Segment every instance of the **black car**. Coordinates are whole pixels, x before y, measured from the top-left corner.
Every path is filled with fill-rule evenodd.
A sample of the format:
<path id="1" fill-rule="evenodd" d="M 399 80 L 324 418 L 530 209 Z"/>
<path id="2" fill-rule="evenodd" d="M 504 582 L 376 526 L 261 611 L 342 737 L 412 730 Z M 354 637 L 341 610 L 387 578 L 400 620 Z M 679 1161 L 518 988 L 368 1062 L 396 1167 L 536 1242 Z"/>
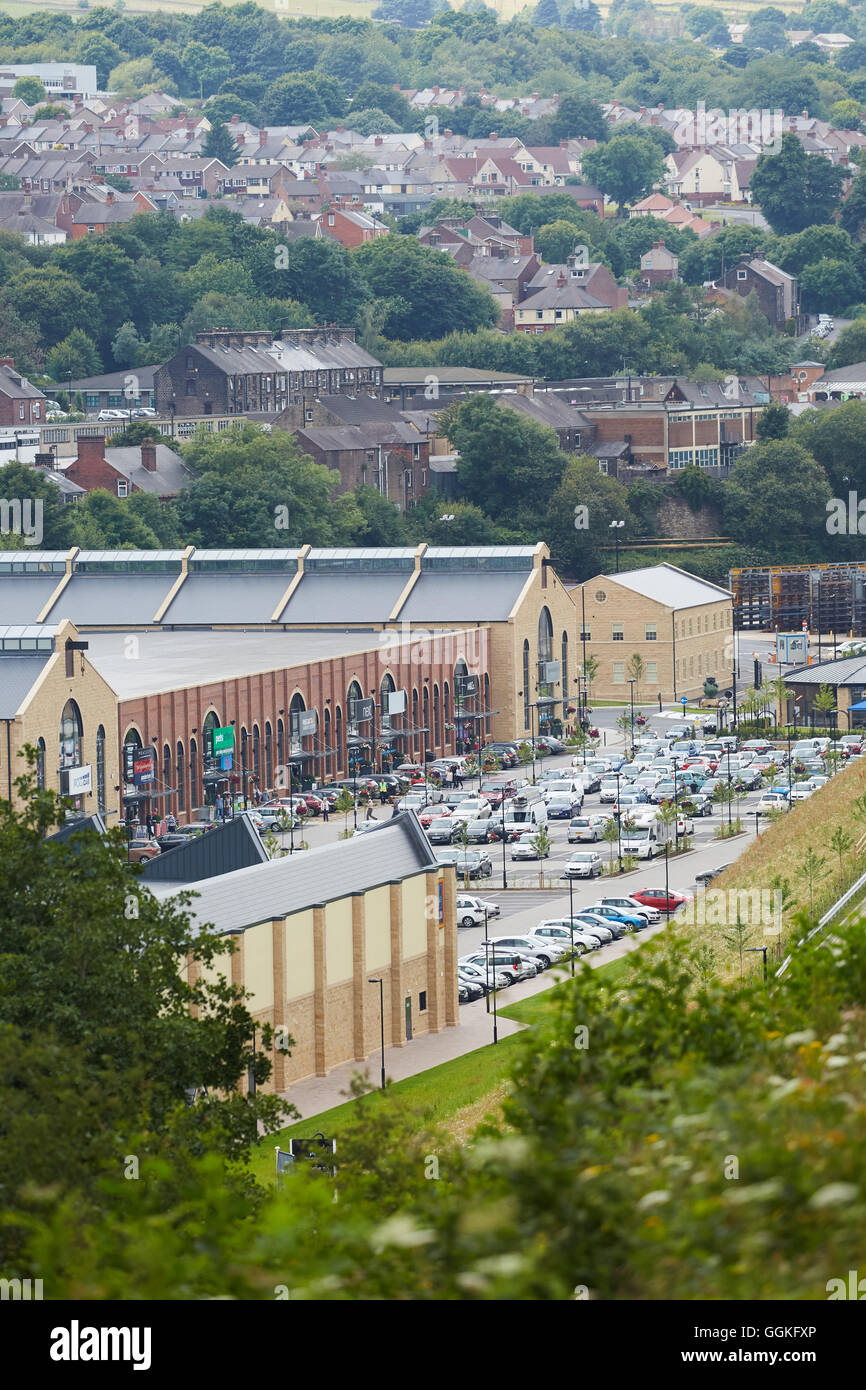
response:
<path id="1" fill-rule="evenodd" d="M 695 875 L 695 882 L 698 884 L 706 885 L 725 871 L 730 865 L 723 865 L 716 868 L 703 871 Z"/>
<path id="2" fill-rule="evenodd" d="M 491 831 L 491 819 L 469 821 L 465 823 L 466 841 L 470 844 L 489 844 L 493 837 Z"/>
<path id="3" fill-rule="evenodd" d="M 501 763 L 503 768 L 508 769 L 515 767 L 519 764 L 517 745 L 502 742 L 488 744 L 483 751 L 484 755 L 488 753 L 496 757 Z"/>

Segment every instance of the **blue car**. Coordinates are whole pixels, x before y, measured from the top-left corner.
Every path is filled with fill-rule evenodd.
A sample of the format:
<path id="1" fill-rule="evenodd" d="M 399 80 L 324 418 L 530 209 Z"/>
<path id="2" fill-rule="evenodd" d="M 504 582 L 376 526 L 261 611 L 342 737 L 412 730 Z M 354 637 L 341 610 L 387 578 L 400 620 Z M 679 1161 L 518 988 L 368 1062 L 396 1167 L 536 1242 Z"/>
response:
<path id="1" fill-rule="evenodd" d="M 642 930 L 647 924 L 646 918 L 630 914 L 620 909 L 603 903 L 601 904 L 594 904 L 586 910 L 597 916 L 605 918 L 634 930 Z"/>

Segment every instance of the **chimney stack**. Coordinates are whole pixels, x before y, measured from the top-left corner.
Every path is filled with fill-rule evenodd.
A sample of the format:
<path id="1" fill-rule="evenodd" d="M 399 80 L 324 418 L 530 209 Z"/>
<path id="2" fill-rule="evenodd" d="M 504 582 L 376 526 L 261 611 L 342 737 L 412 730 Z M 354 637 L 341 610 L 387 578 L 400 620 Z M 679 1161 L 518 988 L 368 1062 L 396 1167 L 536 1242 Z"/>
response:
<path id="1" fill-rule="evenodd" d="M 143 441 L 140 446 L 141 450 L 141 463 L 143 468 L 151 472 L 155 472 L 157 467 L 156 458 L 156 444 L 151 441 Z"/>

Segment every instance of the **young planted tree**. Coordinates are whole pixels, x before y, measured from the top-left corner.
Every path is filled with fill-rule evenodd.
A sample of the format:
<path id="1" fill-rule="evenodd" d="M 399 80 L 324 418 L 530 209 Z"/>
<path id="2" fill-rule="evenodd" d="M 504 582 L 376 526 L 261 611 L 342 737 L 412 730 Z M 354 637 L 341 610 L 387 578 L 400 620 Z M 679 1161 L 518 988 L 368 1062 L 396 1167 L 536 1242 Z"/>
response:
<path id="1" fill-rule="evenodd" d="M 744 957 L 745 951 L 754 934 L 754 930 L 750 928 L 748 924 L 743 923 L 738 908 L 735 922 L 728 931 L 722 933 L 722 938 L 727 945 L 738 953 L 740 969 L 740 977 L 743 978 L 744 968 Z"/>
<path id="2" fill-rule="evenodd" d="M 608 873 L 613 876 L 614 870 L 614 846 L 619 844 L 620 833 L 618 825 L 615 819 L 611 819 L 605 825 L 601 834 L 601 839 L 610 846 L 610 855 L 608 869 Z"/>
<path id="3" fill-rule="evenodd" d="M 634 698 L 636 703 L 639 702 L 641 683 L 645 675 L 645 664 L 641 655 L 637 652 L 632 654 L 627 666 L 627 678 L 635 680 Z"/>
<path id="4" fill-rule="evenodd" d="M 333 810 L 344 817 L 344 827 L 339 836 L 344 839 L 349 837 L 348 818 L 355 810 L 356 806 L 355 799 L 351 791 L 347 788 L 343 788 L 335 800 Z"/>
<path id="5" fill-rule="evenodd" d="M 840 897 L 844 891 L 844 880 L 843 865 L 844 857 L 852 847 L 854 843 L 854 837 L 839 824 L 834 830 L 827 840 L 828 847 L 835 852 L 838 857 L 839 871 L 838 890 Z"/>
<path id="6" fill-rule="evenodd" d="M 821 714 L 825 728 L 830 724 L 830 713 L 836 709 L 836 696 L 833 688 L 823 682 L 813 700 L 813 709 Z"/>
<path id="7" fill-rule="evenodd" d="M 814 919 L 814 888 L 816 883 L 828 873 L 826 866 L 826 858 L 817 854 L 813 847 L 809 847 L 803 857 L 802 863 L 796 871 L 796 876 L 808 884 L 809 898 L 809 913 L 810 921 Z"/>

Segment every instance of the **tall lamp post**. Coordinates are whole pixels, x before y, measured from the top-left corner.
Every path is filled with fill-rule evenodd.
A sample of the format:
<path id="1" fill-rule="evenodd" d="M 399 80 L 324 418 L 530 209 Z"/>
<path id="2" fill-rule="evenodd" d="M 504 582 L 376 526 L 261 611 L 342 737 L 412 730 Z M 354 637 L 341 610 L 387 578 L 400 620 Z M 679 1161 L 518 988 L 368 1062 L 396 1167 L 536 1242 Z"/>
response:
<path id="1" fill-rule="evenodd" d="M 670 920 L 670 904 L 669 881 L 669 840 L 665 841 L 665 882 L 666 920 L 668 925 Z"/>
<path id="2" fill-rule="evenodd" d="M 492 973 L 489 977 L 491 980 L 491 992 L 493 999 L 493 1040 L 494 1044 L 498 1043 L 498 1023 L 496 1003 L 495 972 L 495 957 L 493 957 L 492 964 Z M 485 958 L 489 960 L 488 953 L 489 949 L 495 949 L 495 943 L 486 937 L 482 943 L 485 949 Z"/>
<path id="3" fill-rule="evenodd" d="M 501 833 L 502 855 L 502 885 L 503 889 L 507 889 L 506 837 L 505 836 L 505 786 L 503 783 L 501 802 Z"/>
<path id="4" fill-rule="evenodd" d="M 624 528 L 625 523 L 624 520 L 614 520 L 609 523 L 609 529 L 613 529 L 615 542 L 615 571 L 619 574 L 619 536 L 620 530 Z"/>
<path id="5" fill-rule="evenodd" d="M 675 821 L 675 852 L 678 852 L 678 843 L 679 837 L 678 822 L 679 818 L 678 813 L 678 775 L 679 762 L 677 756 L 672 756 L 671 763 L 673 771 L 674 793 Z"/>
<path id="6" fill-rule="evenodd" d="M 569 905 L 570 909 L 569 916 L 569 921 L 571 941 L 571 956 L 570 961 L 571 975 L 574 976 L 574 922 L 573 899 L 573 878 L 569 875 L 564 875 L 561 877 L 567 877 L 569 892 Z"/>
<path id="7" fill-rule="evenodd" d="M 380 1081 L 381 1089 L 384 1091 L 386 1087 L 385 1068 L 384 1012 L 384 997 L 383 992 L 384 982 L 383 977 L 374 977 L 368 979 L 368 983 L 379 985 L 380 1020 L 381 1058 L 381 1077 Z"/>
<path id="8" fill-rule="evenodd" d="M 620 775 L 618 771 L 615 774 L 617 789 L 617 807 L 616 814 L 618 845 L 618 861 L 620 875 L 623 871 L 621 836 L 621 819 L 620 796 Z"/>

